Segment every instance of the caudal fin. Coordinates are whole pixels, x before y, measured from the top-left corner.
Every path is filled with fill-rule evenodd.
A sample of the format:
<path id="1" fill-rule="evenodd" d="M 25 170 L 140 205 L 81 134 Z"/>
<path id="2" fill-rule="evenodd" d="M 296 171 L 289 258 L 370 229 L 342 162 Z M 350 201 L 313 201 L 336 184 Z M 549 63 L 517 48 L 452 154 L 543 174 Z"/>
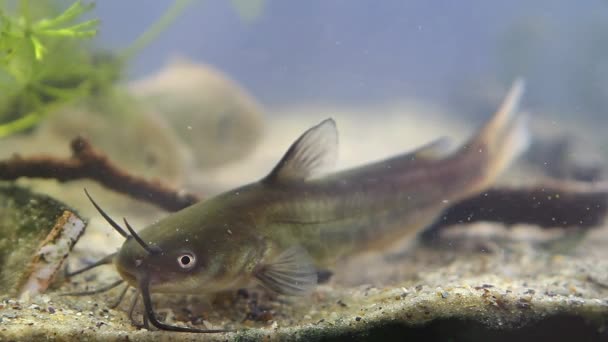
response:
<path id="1" fill-rule="evenodd" d="M 526 150 L 530 142 L 530 137 L 527 117 L 523 113 L 519 112 L 519 104 L 524 91 L 524 81 L 518 78 L 513 84 L 498 110 L 494 115 L 491 120 L 484 125 L 477 135 L 472 138 L 467 145 L 467 149 L 464 153 L 479 153 L 485 156 L 481 160 L 482 165 L 479 165 L 482 171 L 473 188 L 478 191 L 491 185 L 502 172 L 521 154 Z"/>

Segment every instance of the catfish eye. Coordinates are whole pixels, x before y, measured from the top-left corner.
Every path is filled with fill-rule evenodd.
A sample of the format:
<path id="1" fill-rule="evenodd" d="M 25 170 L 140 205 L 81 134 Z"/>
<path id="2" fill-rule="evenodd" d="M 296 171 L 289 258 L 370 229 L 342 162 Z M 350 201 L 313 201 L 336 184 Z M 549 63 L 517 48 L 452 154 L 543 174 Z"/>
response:
<path id="1" fill-rule="evenodd" d="M 196 258 L 194 254 L 190 253 L 184 253 L 177 258 L 178 263 L 181 268 L 186 270 L 190 269 L 194 267 L 196 263 Z"/>

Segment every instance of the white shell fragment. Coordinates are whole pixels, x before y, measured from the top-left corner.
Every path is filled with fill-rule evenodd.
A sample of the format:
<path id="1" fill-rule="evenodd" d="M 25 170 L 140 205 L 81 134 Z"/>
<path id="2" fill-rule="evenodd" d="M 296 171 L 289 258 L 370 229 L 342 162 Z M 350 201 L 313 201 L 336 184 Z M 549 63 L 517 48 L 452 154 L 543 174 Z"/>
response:
<path id="1" fill-rule="evenodd" d="M 46 238 L 40 245 L 36 253 L 32 258 L 29 264 L 29 271 L 25 273 L 23 284 L 20 288 L 19 295 L 21 298 L 25 298 L 42 293 L 47 289 L 75 244 L 84 232 L 86 223 L 72 212 L 66 210 L 57 220 L 56 224 Z"/>

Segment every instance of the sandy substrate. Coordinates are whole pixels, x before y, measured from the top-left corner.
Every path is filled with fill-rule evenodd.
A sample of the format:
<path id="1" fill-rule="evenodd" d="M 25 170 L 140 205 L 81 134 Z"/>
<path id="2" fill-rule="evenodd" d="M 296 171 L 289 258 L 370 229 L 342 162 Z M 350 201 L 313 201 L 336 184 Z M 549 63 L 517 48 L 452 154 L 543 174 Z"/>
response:
<path id="1" fill-rule="evenodd" d="M 475 321 L 494 329 L 509 329 L 518 328 L 552 316 L 566 314 L 598 322 L 594 328 L 600 330 L 601 324 L 608 316 L 608 303 L 605 270 L 608 265 L 605 253 L 600 250 L 597 235 L 607 235 L 596 233 L 595 243 L 584 243 L 578 250 L 587 251 L 591 248 L 598 252 L 572 255 L 552 255 L 535 250 L 523 242 L 495 252 L 477 252 L 456 249 L 440 251 L 421 247 L 413 249 L 405 256 L 382 263 L 358 264 L 359 269 L 373 267 L 380 269 L 372 276 L 381 276 L 382 272 L 392 278 L 405 276 L 406 280 L 380 286 L 365 284 L 345 286 L 337 278 L 332 284 L 320 286 L 311 298 L 291 299 L 287 298 L 269 299 L 262 295 L 257 304 L 265 313 L 252 318 L 251 299 L 232 295 L 216 301 L 212 310 L 203 298 L 157 297 L 161 310 L 171 322 L 192 320 L 200 327 L 221 327 L 238 329 L 235 333 L 200 335 L 140 330 L 132 326 L 125 312 L 128 302 L 119 310 L 108 309 L 108 305 L 115 299 L 117 290 L 110 294 L 79 298 L 58 297 L 53 293 L 36 298 L 31 302 L 3 301 L 2 305 L 0 331 L 5 339 L 101 340 L 110 339 L 137 341 L 161 340 L 184 341 L 199 339 L 216 340 L 269 337 L 279 340 L 289 337 L 305 340 L 323 337 L 364 336 L 373 330 L 398 323 L 413 327 L 439 319 L 458 319 Z M 97 285 L 98 281 L 81 279 L 63 290 Z"/>
<path id="2" fill-rule="evenodd" d="M 200 335 L 153 331 L 135 328 L 127 317 L 128 299 L 117 309 L 108 308 L 120 290 L 89 297 L 60 297 L 58 293 L 107 284 L 118 277 L 110 265 L 77 279 L 53 292 L 22 302 L 7 299 L 0 303 L 0 339 L 5 340 L 125 340 L 134 341 L 167 340 L 173 341 L 255 339 L 267 338 L 281 340 L 285 338 L 307 340 L 325 337 L 364 337 L 387 326 L 416 327 L 435 320 L 456 318 L 480 323 L 492 329 L 514 329 L 560 314 L 569 314 L 595 322 L 590 329 L 599 334 L 608 314 L 608 248 L 608 227 L 596 229 L 574 248 L 557 254 L 539 246 L 537 239 L 554 238 L 531 227 L 532 235 L 524 233 L 512 235 L 504 227 L 484 225 L 491 233 L 460 243 L 454 239 L 437 246 L 413 246 L 405 251 L 355 258 L 337 266 L 331 282 L 318 288 L 310 298 L 270 298 L 264 293 L 255 290 L 246 296 L 231 294 L 212 300 L 195 297 L 156 297 L 158 310 L 172 323 L 208 327 L 237 329 L 234 333 Z M 349 111 L 327 108 L 290 109 L 268 121 L 266 137 L 252 155 L 237 163 L 199 175 L 190 174 L 188 187 L 209 194 L 258 179 L 271 169 L 291 142 L 307 128 L 330 116 L 336 119 L 340 133 L 340 169 L 405 151 L 444 135 L 453 136 L 458 143 L 475 128 L 474 124 L 456 120 L 446 121 L 439 111 L 431 108 L 418 109 L 405 113 L 397 108 L 388 107 L 376 116 L 369 116 L 369 110 Z M 70 261 L 73 266 L 115 250 L 122 242 L 91 209 L 82 195 L 83 201 L 67 203 L 77 207 L 84 215 L 92 218 L 87 233 L 78 244 Z M 113 199 L 97 189 L 99 203 L 108 203 L 114 217 L 127 216 L 136 227 L 142 227 L 165 214 L 147 205 L 135 210 L 110 204 Z M 65 198 L 77 198 L 84 183 L 52 186 L 74 194 Z"/>

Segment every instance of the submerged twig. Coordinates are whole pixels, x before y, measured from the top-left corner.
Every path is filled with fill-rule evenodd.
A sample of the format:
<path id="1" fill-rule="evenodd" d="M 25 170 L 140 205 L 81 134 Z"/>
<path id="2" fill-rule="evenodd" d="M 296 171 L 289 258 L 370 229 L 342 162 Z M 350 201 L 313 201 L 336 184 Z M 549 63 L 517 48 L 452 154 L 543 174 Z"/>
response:
<path id="1" fill-rule="evenodd" d="M 576 227 L 587 228 L 599 225 L 608 212 L 608 184 L 560 181 L 555 181 L 546 184 L 520 188 L 510 188 L 506 187 L 490 189 L 476 196 L 457 202 L 443 212 L 435 224 L 424 233 L 424 237 L 431 237 L 439 230 L 451 225 L 483 221 L 500 222 L 508 225 L 517 224 L 532 224 L 545 228 L 557 227 L 568 228 Z M 55 179 L 62 182 L 81 179 L 92 179 L 108 188 L 156 205 L 170 211 L 180 210 L 199 201 L 199 196 L 173 189 L 157 181 L 151 181 L 132 175 L 116 166 L 103 154 L 92 147 L 88 140 L 78 137 L 71 142 L 73 157 L 64 159 L 45 156 L 24 158 L 17 156 L 0 162 L 0 179 L 11 180 L 23 177 Z"/>
<path id="2" fill-rule="evenodd" d="M 170 211 L 176 211 L 200 201 L 196 195 L 182 192 L 171 188 L 158 181 L 152 181 L 132 175 L 115 165 L 102 153 L 94 149 L 88 140 L 82 137 L 77 137 L 71 143 L 71 149 L 73 154 L 71 158 L 58 158 L 47 156 L 37 156 L 25 158 L 16 155 L 8 160 L 0 161 L 0 180 L 15 180 L 21 177 L 56 179 L 61 182 L 83 179 L 90 179 L 98 182 L 108 188 L 128 195 L 134 198 L 148 202 Z"/>
<path id="3" fill-rule="evenodd" d="M 461 201 L 446 209 L 434 225 L 424 232 L 423 239 L 433 238 L 440 229 L 456 224 L 465 224 L 482 221 L 499 222 L 507 225 L 522 224 L 530 224 L 545 228 L 587 229 L 600 225 L 608 213 L 608 183 L 592 183 L 561 181 L 553 181 L 541 185 L 519 188 L 496 188 L 490 189 L 476 196 Z"/>

